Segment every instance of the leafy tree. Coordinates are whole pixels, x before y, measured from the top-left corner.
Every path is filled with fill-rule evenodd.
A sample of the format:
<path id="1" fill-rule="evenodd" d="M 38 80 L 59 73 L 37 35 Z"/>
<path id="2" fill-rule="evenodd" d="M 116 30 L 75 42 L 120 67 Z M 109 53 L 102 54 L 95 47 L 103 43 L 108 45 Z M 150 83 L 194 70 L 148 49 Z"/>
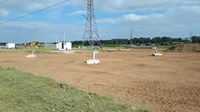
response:
<path id="1" fill-rule="evenodd" d="M 113 46 L 126 45 L 130 45 L 131 43 L 135 45 L 148 45 L 146 46 L 155 45 L 172 45 L 174 43 L 179 42 L 186 43 L 190 43 L 190 40 L 179 38 L 174 38 L 163 36 L 165 37 L 160 37 L 148 38 L 140 37 L 140 38 L 124 39 L 118 39 L 104 40 L 100 40 L 101 44 L 104 46 Z M 200 36 L 194 36 L 191 38 L 192 42 L 193 43 L 200 43 Z M 82 41 L 75 41 L 74 40 L 73 45 L 80 45 L 78 46 L 82 45 Z M 87 42 L 83 45 L 89 46 L 89 43 Z"/>
<path id="2" fill-rule="evenodd" d="M 191 37 L 192 43 L 200 43 L 200 36 L 193 36 Z"/>

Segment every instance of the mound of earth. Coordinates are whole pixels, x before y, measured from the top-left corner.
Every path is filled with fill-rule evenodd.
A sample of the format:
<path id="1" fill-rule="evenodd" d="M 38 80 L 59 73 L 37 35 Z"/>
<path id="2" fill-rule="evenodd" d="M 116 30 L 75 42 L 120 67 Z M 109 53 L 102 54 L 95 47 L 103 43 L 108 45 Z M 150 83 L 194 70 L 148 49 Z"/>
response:
<path id="1" fill-rule="evenodd" d="M 200 44 L 177 44 L 175 45 L 171 48 L 169 49 L 175 52 L 200 52 Z"/>

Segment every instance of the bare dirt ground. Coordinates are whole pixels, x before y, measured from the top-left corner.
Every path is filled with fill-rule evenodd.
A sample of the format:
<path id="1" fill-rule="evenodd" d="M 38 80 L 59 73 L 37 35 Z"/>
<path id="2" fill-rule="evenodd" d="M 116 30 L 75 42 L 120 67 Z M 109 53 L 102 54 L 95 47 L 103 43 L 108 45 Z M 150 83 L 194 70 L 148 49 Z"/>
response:
<path id="1" fill-rule="evenodd" d="M 52 78 L 59 82 L 64 82 L 78 88 L 88 92 L 92 92 L 97 93 L 102 95 L 106 95 L 113 96 L 118 101 L 127 103 L 135 107 L 144 108 L 157 112 L 200 112 L 200 53 L 183 53 L 163 52 L 164 56 L 160 57 L 151 57 L 152 50 L 134 50 L 132 51 L 102 52 L 96 56 L 101 60 L 101 65 L 87 65 L 83 62 L 91 58 L 91 53 L 87 52 L 77 52 L 71 55 L 51 53 L 42 53 L 37 55 L 37 58 L 33 59 L 26 59 L 25 56 L 29 53 L 23 52 L 11 52 L 7 53 L 3 52 L 0 53 L 0 67 L 13 67 L 26 72 L 29 72 Z"/>

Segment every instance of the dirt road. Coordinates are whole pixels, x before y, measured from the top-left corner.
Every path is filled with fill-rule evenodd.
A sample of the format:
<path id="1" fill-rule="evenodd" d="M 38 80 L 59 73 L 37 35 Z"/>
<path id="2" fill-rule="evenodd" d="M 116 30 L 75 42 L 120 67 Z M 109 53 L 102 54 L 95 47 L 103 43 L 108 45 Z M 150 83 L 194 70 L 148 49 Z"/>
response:
<path id="1" fill-rule="evenodd" d="M 200 54 L 196 53 L 181 53 L 163 52 L 164 56 L 160 57 L 151 57 L 152 50 L 135 50 L 131 51 L 103 52 L 97 55 L 97 58 L 101 60 L 101 65 L 86 65 L 84 62 L 90 58 L 91 58 L 91 53 L 85 52 L 77 52 L 74 54 L 69 55 L 65 54 L 48 53 L 44 54 L 38 54 L 36 59 L 26 59 L 25 56 L 29 53 L 23 52 L 12 52 L 8 53 L 2 52 L 0 54 L 0 67 L 13 67 L 26 72 L 30 72 L 36 74 L 49 77 L 54 79 L 59 82 L 64 82 L 82 90 L 90 92 L 94 92 L 100 94 L 113 96 L 118 101 L 127 103 L 135 107 L 146 108 L 156 112 L 196 112 L 200 111 Z"/>

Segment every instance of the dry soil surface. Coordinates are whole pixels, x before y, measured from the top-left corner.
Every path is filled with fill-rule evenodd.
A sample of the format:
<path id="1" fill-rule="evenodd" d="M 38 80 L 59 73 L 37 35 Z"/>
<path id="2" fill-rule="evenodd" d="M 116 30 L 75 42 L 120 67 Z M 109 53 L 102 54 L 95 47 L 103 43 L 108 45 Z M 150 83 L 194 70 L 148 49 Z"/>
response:
<path id="1" fill-rule="evenodd" d="M 101 64 L 97 65 L 86 65 L 85 61 L 91 58 L 91 52 L 84 52 L 78 51 L 73 54 L 69 55 L 62 53 L 43 53 L 37 54 L 37 58 L 33 59 L 26 59 L 25 56 L 29 54 L 26 52 L 0 52 L 0 67 L 13 67 L 26 72 L 31 72 L 31 73 L 49 77 L 54 79 L 59 82 L 64 82 L 70 85 L 88 92 L 99 93 L 97 94 L 113 96 L 117 101 L 130 104 L 135 107 L 144 108 L 157 112 L 200 112 L 200 53 L 181 53 L 163 52 L 164 56 L 158 57 L 151 57 L 152 50 L 133 50 L 131 51 L 101 52 L 97 54 L 97 58 L 101 60 Z"/>

